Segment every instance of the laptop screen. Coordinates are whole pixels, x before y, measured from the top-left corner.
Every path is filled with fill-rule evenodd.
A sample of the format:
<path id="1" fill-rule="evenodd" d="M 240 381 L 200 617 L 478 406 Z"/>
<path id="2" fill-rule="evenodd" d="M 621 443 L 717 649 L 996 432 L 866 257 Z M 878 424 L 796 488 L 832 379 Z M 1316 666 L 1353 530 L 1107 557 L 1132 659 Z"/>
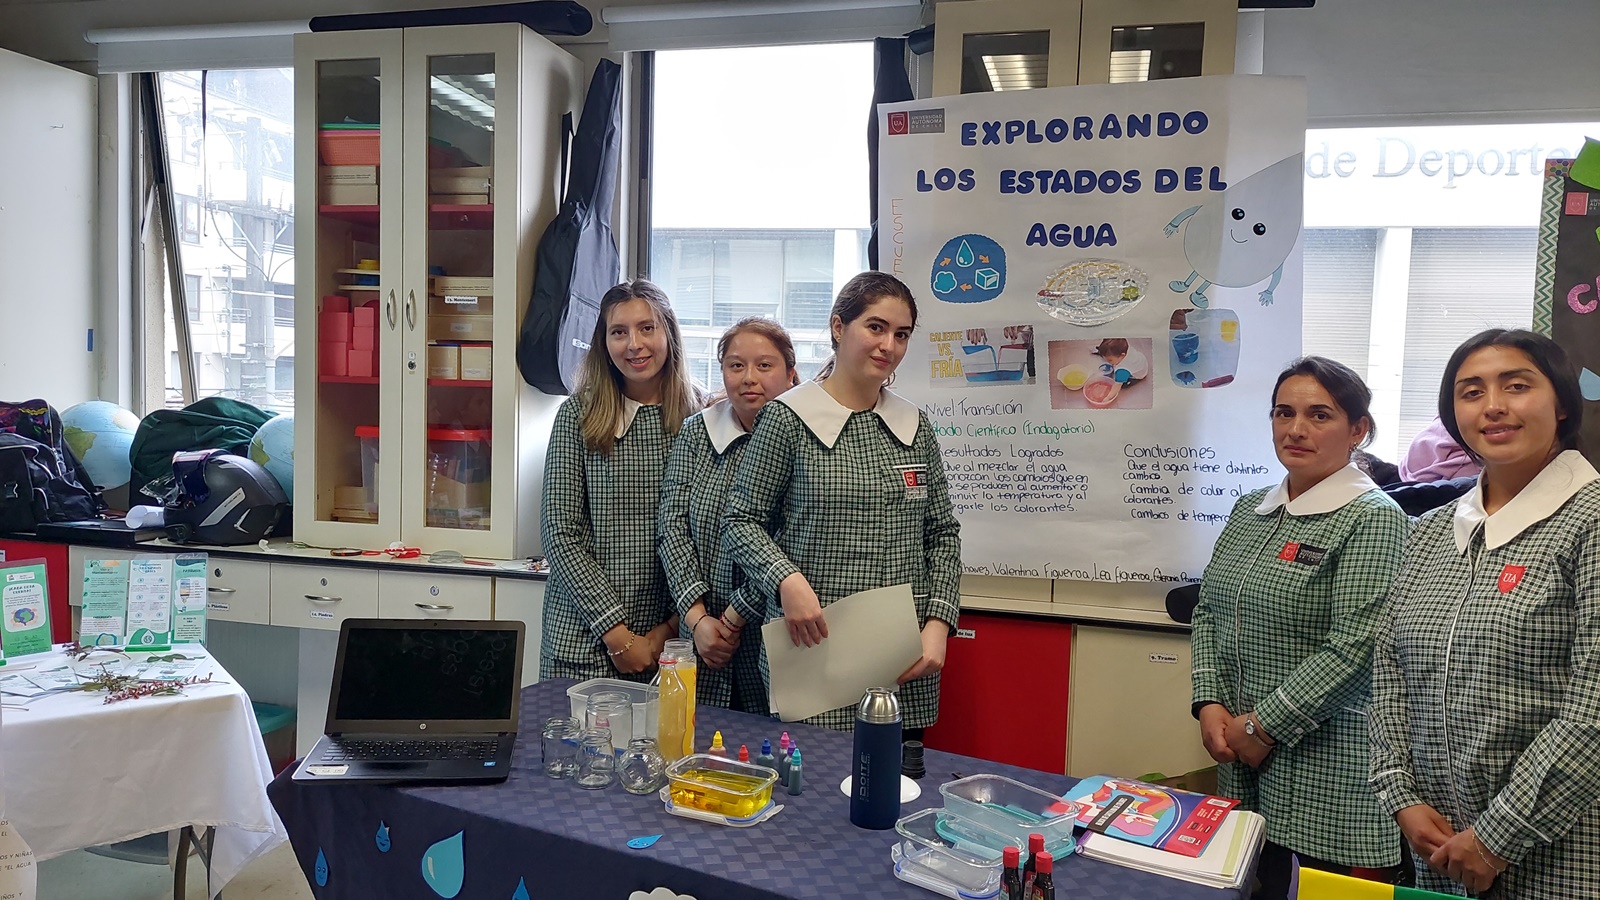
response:
<path id="1" fill-rule="evenodd" d="M 519 629 L 508 626 L 504 628 L 394 627 L 349 627 L 344 644 L 340 676 L 334 692 L 335 710 L 330 719 L 376 721 L 503 721 L 511 718 L 517 698 L 520 654 Z"/>

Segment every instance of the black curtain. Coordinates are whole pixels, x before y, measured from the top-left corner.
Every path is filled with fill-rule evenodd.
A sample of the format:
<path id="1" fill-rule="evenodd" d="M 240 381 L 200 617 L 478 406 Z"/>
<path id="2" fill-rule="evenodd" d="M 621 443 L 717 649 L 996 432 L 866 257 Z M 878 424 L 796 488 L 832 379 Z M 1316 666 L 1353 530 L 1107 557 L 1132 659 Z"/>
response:
<path id="1" fill-rule="evenodd" d="M 876 38 L 874 42 L 874 87 L 873 102 L 869 117 L 867 138 L 869 161 L 869 205 L 872 231 L 868 245 L 868 267 L 875 270 L 879 268 L 878 238 L 879 226 L 878 193 L 878 152 L 879 146 L 878 105 L 912 100 L 914 96 L 905 66 L 906 40 L 902 38 Z"/>

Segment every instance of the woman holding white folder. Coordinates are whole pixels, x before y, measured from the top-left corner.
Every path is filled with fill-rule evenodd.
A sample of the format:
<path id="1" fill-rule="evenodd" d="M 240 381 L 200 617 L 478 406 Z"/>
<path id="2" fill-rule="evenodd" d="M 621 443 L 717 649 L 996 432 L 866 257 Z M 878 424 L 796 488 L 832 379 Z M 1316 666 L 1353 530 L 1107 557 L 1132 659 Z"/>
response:
<path id="1" fill-rule="evenodd" d="M 911 584 L 921 631 L 922 656 L 901 675 L 900 705 L 905 729 L 922 729 L 937 720 L 940 670 L 959 612 L 960 534 L 948 494 L 941 452 L 931 424 L 915 405 L 887 389 L 895 370 L 905 355 L 918 313 L 910 289 L 892 275 L 864 271 L 840 290 L 829 319 L 834 356 L 816 380 L 788 391 L 762 410 L 734 483 L 723 538 L 723 552 L 742 566 L 746 579 L 766 602 L 765 617 L 785 620 L 790 641 L 812 647 L 827 638 L 826 606 L 859 591 L 905 583 Z M 841 730 L 853 729 L 854 705 L 826 711 L 805 721 Z M 770 688 L 770 672 L 763 654 L 761 671 Z"/>

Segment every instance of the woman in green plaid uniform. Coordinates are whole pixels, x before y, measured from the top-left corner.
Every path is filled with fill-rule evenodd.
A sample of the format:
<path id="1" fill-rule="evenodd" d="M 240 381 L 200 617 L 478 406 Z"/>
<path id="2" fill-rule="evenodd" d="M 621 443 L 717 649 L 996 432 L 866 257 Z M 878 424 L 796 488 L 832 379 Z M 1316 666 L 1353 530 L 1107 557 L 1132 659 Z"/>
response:
<path id="1" fill-rule="evenodd" d="M 1548 338 L 1526 331 L 1493 329 L 1467 340 L 1449 360 L 1439 392 L 1439 414 L 1451 436 L 1484 464 L 1478 485 L 1464 497 L 1421 518 L 1407 546 L 1404 572 L 1392 591 L 1388 614 L 1375 649 L 1371 730 L 1371 783 L 1382 806 L 1395 817 L 1417 860 L 1418 886 L 1446 893 L 1472 892 L 1506 900 L 1600 898 L 1600 606 L 1600 474 L 1576 449 L 1584 403 L 1576 376 L 1562 349 Z"/>
<path id="2" fill-rule="evenodd" d="M 942 456 L 931 425 L 916 406 L 886 388 L 905 353 L 917 318 L 911 290 L 891 275 L 867 271 L 846 282 L 833 307 L 829 325 L 836 357 L 815 380 L 788 391 L 763 410 L 735 480 L 725 524 L 723 552 L 741 565 L 749 587 L 766 600 L 764 620 L 784 618 L 791 641 L 811 647 L 827 637 L 826 606 L 856 592 L 910 582 L 921 627 L 922 656 L 899 677 L 903 724 L 908 730 L 926 727 L 937 719 L 939 678 L 948 637 L 959 616 L 960 531 L 948 496 Z M 853 730 L 854 705 L 824 712 L 805 721 L 841 730 Z M 763 653 L 761 670 L 770 690 L 770 676 Z"/>
<path id="3" fill-rule="evenodd" d="M 1354 451 L 1371 439 L 1370 392 L 1353 370 L 1323 357 L 1305 357 L 1283 371 L 1274 389 L 1271 415 L 1274 449 L 1288 476 L 1277 486 L 1248 493 L 1236 503 L 1205 571 L 1192 629 L 1192 700 L 1205 748 L 1219 764 L 1219 791 L 1265 816 L 1267 841 L 1257 868 L 1257 898 L 1286 898 L 1293 854 L 1305 865 L 1334 872 L 1381 878 L 1386 873 L 1365 871 L 1399 865 L 1399 833 L 1366 787 L 1367 759 L 1366 728 L 1371 648 L 1383 600 L 1398 571 L 1409 519 L 1351 460 Z"/>
<path id="4" fill-rule="evenodd" d="M 700 662 L 696 686 L 697 703 L 768 715 L 768 699 L 760 672 L 761 638 L 759 628 L 743 629 L 745 621 L 761 621 L 765 615 L 736 586 L 744 582 L 734 563 L 720 552 L 721 526 L 733 477 L 744 454 L 757 414 L 766 403 L 798 383 L 794 345 L 786 330 L 769 319 L 754 317 L 741 320 L 726 331 L 716 347 L 726 397 L 688 419 L 673 444 L 662 488 L 657 544 L 683 634 L 694 641 Z"/>
<path id="5" fill-rule="evenodd" d="M 655 549 L 655 518 L 669 446 L 684 418 L 698 410 L 697 393 L 686 373 L 680 331 L 666 295 L 656 285 L 640 280 L 615 286 L 602 297 L 598 319 L 574 395 L 561 405 L 553 425 L 543 478 L 542 536 L 551 571 L 544 600 L 540 676 L 582 679 L 615 675 L 643 681 L 678 625 Z"/>

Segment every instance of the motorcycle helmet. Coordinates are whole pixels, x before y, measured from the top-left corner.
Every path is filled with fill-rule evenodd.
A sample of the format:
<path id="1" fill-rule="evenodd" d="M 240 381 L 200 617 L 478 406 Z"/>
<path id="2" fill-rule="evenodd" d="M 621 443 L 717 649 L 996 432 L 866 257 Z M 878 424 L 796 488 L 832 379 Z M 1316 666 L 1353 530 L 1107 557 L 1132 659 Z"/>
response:
<path id="1" fill-rule="evenodd" d="M 256 543 L 269 535 L 289 507 L 288 498 L 275 478 L 260 465 L 249 459 L 219 450 L 174 453 L 173 466 L 176 492 L 166 505 L 165 518 L 168 537 L 175 542 L 226 545 Z"/>

